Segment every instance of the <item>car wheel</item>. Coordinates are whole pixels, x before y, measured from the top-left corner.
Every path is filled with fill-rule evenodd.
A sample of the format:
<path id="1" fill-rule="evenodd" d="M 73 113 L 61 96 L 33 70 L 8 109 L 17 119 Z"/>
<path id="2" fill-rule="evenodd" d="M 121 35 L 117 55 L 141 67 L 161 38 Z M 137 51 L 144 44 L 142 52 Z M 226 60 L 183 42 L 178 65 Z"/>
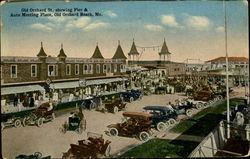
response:
<path id="1" fill-rule="evenodd" d="M 112 146 L 108 145 L 105 151 L 105 156 L 108 157 L 110 155 L 111 147 Z"/>
<path id="2" fill-rule="evenodd" d="M 80 126 L 79 129 L 78 127 L 75 131 L 79 134 L 82 134 L 83 130 Z"/>
<path id="3" fill-rule="evenodd" d="M 166 130 L 167 127 L 165 123 L 161 122 L 160 122 L 158 123 L 157 124 L 157 129 L 158 131 L 162 131 Z"/>
<path id="4" fill-rule="evenodd" d="M 131 98 L 129 99 L 130 103 L 134 101 L 134 98 L 133 97 L 129 97 Z"/>
<path id="5" fill-rule="evenodd" d="M 51 121 L 54 121 L 55 119 L 55 113 L 52 113 L 51 117 Z"/>
<path id="6" fill-rule="evenodd" d="M 199 101 L 196 105 L 196 109 L 201 109 L 202 105 L 201 101 L 200 103 Z"/>
<path id="7" fill-rule="evenodd" d="M 43 118 L 39 118 L 36 122 L 36 125 L 39 127 L 41 127 L 43 124 L 44 119 Z"/>
<path id="8" fill-rule="evenodd" d="M 67 130 L 63 127 L 65 126 L 61 127 L 60 126 L 59 131 L 64 134 L 65 134 Z"/>
<path id="9" fill-rule="evenodd" d="M 27 124 L 27 117 L 24 117 L 22 121 L 22 124 L 24 128 Z"/>
<path id="10" fill-rule="evenodd" d="M 113 109 L 113 113 L 117 113 L 119 110 L 117 106 L 116 105 Z"/>
<path id="11" fill-rule="evenodd" d="M 144 132 L 140 132 L 139 137 L 140 140 L 143 141 L 147 141 L 149 138 L 149 134 L 147 132 L 143 131 Z"/>
<path id="12" fill-rule="evenodd" d="M 16 119 L 14 122 L 14 125 L 16 128 L 21 127 L 22 123 L 20 119 Z"/>
<path id="13" fill-rule="evenodd" d="M 169 121 L 166 121 L 165 123 L 166 127 L 169 127 L 170 125 Z"/>
<path id="14" fill-rule="evenodd" d="M 35 152 L 34 155 L 35 156 L 38 158 L 41 158 L 42 157 L 42 153 L 40 152 Z"/>
<path id="15" fill-rule="evenodd" d="M 220 95 L 218 97 L 219 101 L 221 99 L 223 99 L 223 97 L 224 96 Z"/>
<path id="16" fill-rule="evenodd" d="M 5 126 L 3 122 L 1 122 L 1 130 L 2 132 Z"/>
<path id="17" fill-rule="evenodd" d="M 167 121 L 171 124 L 169 125 L 173 125 L 176 124 L 176 120 L 172 118 Z"/>
<path id="18" fill-rule="evenodd" d="M 109 131 L 110 136 L 118 136 L 118 130 L 115 128 L 110 128 Z"/>
<path id="19" fill-rule="evenodd" d="M 192 111 L 193 110 L 190 109 L 186 110 L 186 115 L 189 117 L 193 116 L 192 115 Z"/>

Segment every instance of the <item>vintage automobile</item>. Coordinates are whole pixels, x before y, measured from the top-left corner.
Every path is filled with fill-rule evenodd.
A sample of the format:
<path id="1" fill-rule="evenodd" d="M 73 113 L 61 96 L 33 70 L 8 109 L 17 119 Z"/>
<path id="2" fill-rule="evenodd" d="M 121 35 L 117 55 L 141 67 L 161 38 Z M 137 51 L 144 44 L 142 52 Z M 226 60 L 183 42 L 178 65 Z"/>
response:
<path id="1" fill-rule="evenodd" d="M 42 157 L 42 153 L 40 152 L 35 152 L 34 154 L 30 155 L 26 155 L 22 154 L 15 157 L 15 159 L 51 159 L 51 156 Z"/>
<path id="2" fill-rule="evenodd" d="M 22 126 L 22 122 L 23 118 L 24 117 L 31 113 L 30 112 L 34 110 L 32 107 L 31 109 L 27 110 L 25 110 L 17 112 L 5 113 L 1 114 L 1 130 L 3 130 L 8 127 L 13 127 L 13 126 L 17 128 Z"/>
<path id="3" fill-rule="evenodd" d="M 89 98 L 83 100 L 81 104 L 81 107 L 87 109 L 92 109 L 100 107 L 102 104 L 102 97 L 100 96 L 93 96 Z"/>
<path id="4" fill-rule="evenodd" d="M 79 106 L 79 111 L 77 112 L 71 112 L 71 114 L 67 121 L 63 124 L 61 128 L 59 128 L 60 132 L 64 133 L 64 134 L 68 131 L 75 131 L 80 134 L 85 130 L 86 130 L 86 121 L 82 112 L 82 108 L 80 107 Z"/>
<path id="5" fill-rule="evenodd" d="M 123 115 L 125 117 L 125 121 L 121 123 L 113 124 L 107 126 L 108 128 L 107 132 L 106 130 L 107 135 L 112 136 L 120 136 L 135 137 L 139 137 L 139 139 L 143 141 L 148 140 L 151 134 L 151 128 L 152 120 L 150 119 L 152 116 L 152 114 L 147 114 L 140 112 L 124 112 Z"/>
<path id="6" fill-rule="evenodd" d="M 167 92 L 167 88 L 162 86 L 160 87 L 161 86 L 155 88 L 155 94 L 166 94 Z"/>
<path id="7" fill-rule="evenodd" d="M 129 90 L 125 92 L 121 92 L 121 96 L 120 96 L 123 101 L 128 102 L 132 102 L 136 100 L 141 99 L 143 95 L 143 91 L 141 90 L 135 90 L 131 89 L 133 90 Z"/>
<path id="8" fill-rule="evenodd" d="M 92 158 L 99 158 L 103 156 L 103 155 L 107 157 L 110 155 L 111 146 L 110 145 L 111 141 L 108 140 L 104 141 L 103 136 L 100 134 L 99 134 L 88 132 L 87 135 L 88 139 L 86 140 L 78 140 L 78 144 L 70 144 L 70 149 L 65 153 L 63 155 L 62 159 L 73 159 Z"/>
<path id="9" fill-rule="evenodd" d="M 52 102 L 48 102 L 41 104 L 39 107 L 28 115 L 23 118 L 22 122 L 23 126 L 30 125 L 38 125 L 36 126 L 41 127 L 45 121 L 46 122 L 53 121 L 55 119 L 55 115 L 54 111 L 56 107 L 56 103 Z"/>
<path id="10" fill-rule="evenodd" d="M 119 98 L 116 98 L 114 99 L 107 100 L 103 102 L 104 106 L 104 110 L 109 112 L 116 113 L 119 111 L 128 109 L 126 107 L 126 103 L 121 100 L 123 99 Z"/>
<path id="11" fill-rule="evenodd" d="M 146 111 L 144 112 L 154 115 L 151 117 L 152 123 L 153 121 L 152 126 L 154 127 L 158 130 L 160 131 L 164 131 L 169 125 L 172 125 L 176 123 L 177 121 L 178 114 L 177 113 L 174 109 L 172 110 L 169 108 L 165 106 L 145 106 L 143 109 Z"/>
<path id="12" fill-rule="evenodd" d="M 194 103 L 188 100 L 176 100 L 176 102 L 173 106 L 173 107 L 178 115 L 183 114 L 185 114 L 190 117 L 191 115 L 192 117 L 192 111 L 194 108 L 199 109 L 201 108 L 197 108 L 195 104 L 192 104 Z"/>
<path id="13" fill-rule="evenodd" d="M 210 91 L 197 91 L 199 92 L 195 92 L 193 98 L 195 100 L 206 101 L 206 102 L 213 99 L 212 94 L 212 92 Z"/>

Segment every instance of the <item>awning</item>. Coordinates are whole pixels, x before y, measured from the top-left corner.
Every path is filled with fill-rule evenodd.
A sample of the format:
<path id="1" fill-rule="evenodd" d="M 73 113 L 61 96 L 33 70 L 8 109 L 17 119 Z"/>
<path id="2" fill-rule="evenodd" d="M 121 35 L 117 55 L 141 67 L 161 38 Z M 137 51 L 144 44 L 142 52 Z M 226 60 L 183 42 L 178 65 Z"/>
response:
<path id="1" fill-rule="evenodd" d="M 27 86 L 23 86 L 7 87 L 1 88 L 1 95 L 5 95 L 19 93 L 29 92 L 38 91 L 45 91 L 45 90 L 42 86 L 38 85 L 29 85 Z"/>
<path id="2" fill-rule="evenodd" d="M 52 89 L 59 89 L 74 88 L 78 88 L 80 87 L 79 82 L 80 81 L 73 81 L 69 82 L 65 82 L 55 83 L 51 83 L 50 86 Z M 94 85 L 98 85 L 108 83 L 123 81 L 125 81 L 128 79 L 126 78 L 111 78 L 107 79 L 103 79 L 91 80 L 86 80 L 86 86 Z"/>

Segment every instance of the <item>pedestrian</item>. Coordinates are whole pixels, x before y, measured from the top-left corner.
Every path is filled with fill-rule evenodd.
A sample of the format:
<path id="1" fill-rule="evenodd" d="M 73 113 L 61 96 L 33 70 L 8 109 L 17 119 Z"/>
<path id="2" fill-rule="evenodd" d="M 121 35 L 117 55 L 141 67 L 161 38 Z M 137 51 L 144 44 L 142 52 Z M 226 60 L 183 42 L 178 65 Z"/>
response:
<path id="1" fill-rule="evenodd" d="M 29 107 L 34 107 L 34 99 L 31 95 L 30 97 L 30 100 Z"/>
<path id="2" fill-rule="evenodd" d="M 16 107 L 18 103 L 18 97 L 16 93 L 14 96 L 14 107 Z"/>
<path id="3" fill-rule="evenodd" d="M 25 92 L 24 96 L 23 105 L 24 107 L 28 107 L 29 105 L 29 98 L 27 94 Z"/>

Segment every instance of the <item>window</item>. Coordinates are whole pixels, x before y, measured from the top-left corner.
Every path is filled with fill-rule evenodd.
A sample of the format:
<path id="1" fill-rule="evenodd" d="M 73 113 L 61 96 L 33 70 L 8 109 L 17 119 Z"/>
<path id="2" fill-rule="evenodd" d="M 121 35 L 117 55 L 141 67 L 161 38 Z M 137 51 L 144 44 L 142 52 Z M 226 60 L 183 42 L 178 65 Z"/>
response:
<path id="1" fill-rule="evenodd" d="M 0 68 L 1 74 L 1 80 L 2 78 L 2 66 L 0 66 L 1 70 Z"/>
<path id="2" fill-rule="evenodd" d="M 125 72 L 125 66 L 124 65 L 120 65 L 120 72 Z"/>
<path id="3" fill-rule="evenodd" d="M 31 77 L 37 77 L 37 65 L 36 64 L 32 64 L 31 67 Z"/>
<path id="4" fill-rule="evenodd" d="M 107 64 L 107 73 L 111 73 L 111 64 Z"/>
<path id="5" fill-rule="evenodd" d="M 99 74 L 100 74 L 100 64 L 96 64 L 96 73 Z"/>
<path id="6" fill-rule="evenodd" d="M 66 75 L 71 75 L 71 64 L 67 64 L 66 67 Z"/>
<path id="7" fill-rule="evenodd" d="M 88 74 L 88 65 L 86 64 L 84 65 L 83 66 L 83 74 Z"/>
<path id="8" fill-rule="evenodd" d="M 105 63 L 103 66 L 103 73 L 106 73 L 107 71 L 107 65 Z"/>
<path id="9" fill-rule="evenodd" d="M 11 65 L 11 78 L 17 78 L 17 65 Z"/>
<path id="10" fill-rule="evenodd" d="M 57 76 L 58 75 L 57 72 L 58 74 L 58 69 L 57 65 L 48 65 L 48 76 Z"/>
<path id="11" fill-rule="evenodd" d="M 117 72 L 117 64 L 114 64 L 114 73 Z"/>
<path id="12" fill-rule="evenodd" d="M 79 75 L 79 64 L 75 64 L 75 75 Z"/>
<path id="13" fill-rule="evenodd" d="M 89 64 L 88 67 L 88 74 L 93 74 L 93 64 Z"/>

